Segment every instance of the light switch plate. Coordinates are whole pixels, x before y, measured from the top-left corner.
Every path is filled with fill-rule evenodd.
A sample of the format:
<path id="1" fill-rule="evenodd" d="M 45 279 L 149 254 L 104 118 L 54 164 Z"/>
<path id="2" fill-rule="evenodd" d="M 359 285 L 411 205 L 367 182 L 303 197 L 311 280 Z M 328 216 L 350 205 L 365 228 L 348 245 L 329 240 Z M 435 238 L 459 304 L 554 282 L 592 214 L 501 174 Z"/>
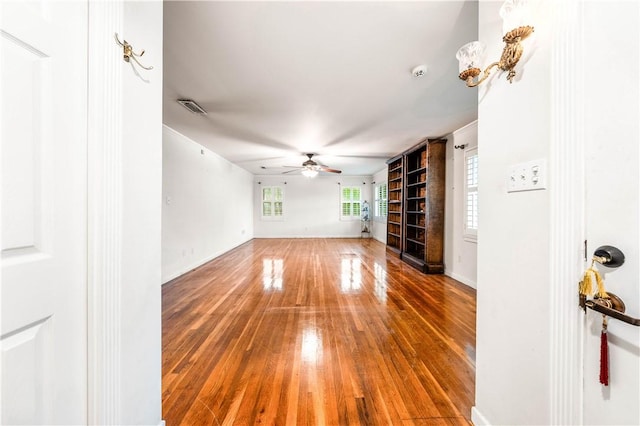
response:
<path id="1" fill-rule="evenodd" d="M 507 192 L 514 192 L 538 190 L 546 189 L 547 185 L 547 174 L 546 159 L 539 159 L 510 166 L 507 173 Z"/>

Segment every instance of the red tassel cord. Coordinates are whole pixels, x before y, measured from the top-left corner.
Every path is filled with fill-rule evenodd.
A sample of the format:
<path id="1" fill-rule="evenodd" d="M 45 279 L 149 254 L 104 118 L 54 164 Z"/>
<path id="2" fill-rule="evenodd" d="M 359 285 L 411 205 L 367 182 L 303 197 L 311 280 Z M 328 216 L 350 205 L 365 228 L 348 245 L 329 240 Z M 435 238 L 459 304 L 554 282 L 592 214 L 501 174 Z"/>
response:
<path id="1" fill-rule="evenodd" d="M 603 324 L 603 328 L 601 334 L 600 359 L 600 383 L 605 386 L 609 386 L 609 367 L 608 344 L 606 322 L 606 318 Z"/>

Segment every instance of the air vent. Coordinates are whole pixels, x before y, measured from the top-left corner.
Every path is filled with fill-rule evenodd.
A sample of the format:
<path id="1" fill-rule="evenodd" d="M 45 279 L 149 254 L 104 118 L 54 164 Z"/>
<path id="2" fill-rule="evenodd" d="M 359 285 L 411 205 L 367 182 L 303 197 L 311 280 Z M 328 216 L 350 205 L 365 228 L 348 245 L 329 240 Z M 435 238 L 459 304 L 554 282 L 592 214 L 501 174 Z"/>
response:
<path id="1" fill-rule="evenodd" d="M 189 110 L 190 112 L 201 115 L 205 115 L 208 113 L 194 101 L 189 99 L 179 99 L 178 102 L 179 103 Z"/>

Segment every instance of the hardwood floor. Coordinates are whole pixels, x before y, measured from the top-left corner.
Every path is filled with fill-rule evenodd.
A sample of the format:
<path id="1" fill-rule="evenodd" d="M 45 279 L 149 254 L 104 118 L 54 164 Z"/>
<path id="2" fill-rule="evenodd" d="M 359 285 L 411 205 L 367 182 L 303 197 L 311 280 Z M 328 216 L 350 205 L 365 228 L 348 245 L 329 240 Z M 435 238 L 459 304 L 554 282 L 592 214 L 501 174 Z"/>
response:
<path id="1" fill-rule="evenodd" d="M 359 425 L 468 425 L 474 397 L 476 291 L 442 275 L 424 275 L 387 253 L 384 245 L 372 239 L 256 239 L 163 286 L 163 415 L 167 425 Z"/>

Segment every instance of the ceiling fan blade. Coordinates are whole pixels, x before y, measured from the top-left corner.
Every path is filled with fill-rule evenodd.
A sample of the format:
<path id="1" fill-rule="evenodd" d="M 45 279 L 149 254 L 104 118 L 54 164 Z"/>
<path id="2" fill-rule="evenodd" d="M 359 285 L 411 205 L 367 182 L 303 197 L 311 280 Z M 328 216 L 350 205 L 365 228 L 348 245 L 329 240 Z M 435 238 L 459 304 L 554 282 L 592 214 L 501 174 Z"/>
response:
<path id="1" fill-rule="evenodd" d="M 260 168 L 265 170 L 270 169 L 274 169 L 291 168 L 300 169 L 303 167 L 297 166 L 288 166 L 284 165 L 282 166 L 260 166 Z"/>
<path id="2" fill-rule="evenodd" d="M 287 174 L 301 170 L 302 168 L 299 167 L 297 168 L 283 172 L 281 173 L 283 174 Z"/>
<path id="3" fill-rule="evenodd" d="M 319 170 L 324 171 L 322 172 L 337 173 L 341 173 L 341 170 L 333 169 L 326 166 L 318 166 Z"/>

